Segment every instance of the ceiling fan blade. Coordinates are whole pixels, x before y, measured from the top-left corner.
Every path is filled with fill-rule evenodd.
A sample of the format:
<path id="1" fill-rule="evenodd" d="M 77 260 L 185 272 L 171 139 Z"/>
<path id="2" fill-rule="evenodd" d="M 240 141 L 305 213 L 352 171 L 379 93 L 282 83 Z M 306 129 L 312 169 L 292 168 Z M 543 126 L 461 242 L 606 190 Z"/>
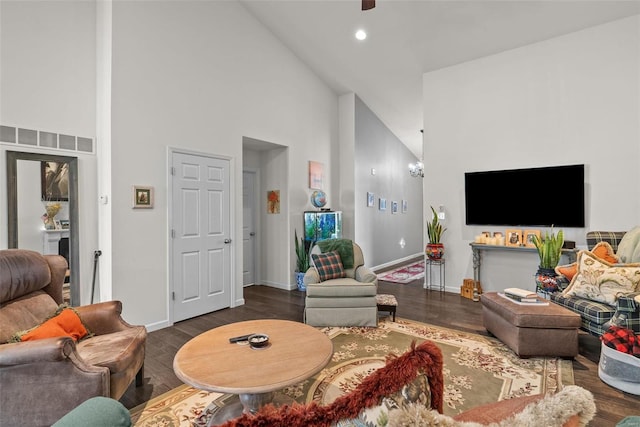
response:
<path id="1" fill-rule="evenodd" d="M 375 0 L 362 0 L 362 10 L 369 10 L 375 7 Z"/>

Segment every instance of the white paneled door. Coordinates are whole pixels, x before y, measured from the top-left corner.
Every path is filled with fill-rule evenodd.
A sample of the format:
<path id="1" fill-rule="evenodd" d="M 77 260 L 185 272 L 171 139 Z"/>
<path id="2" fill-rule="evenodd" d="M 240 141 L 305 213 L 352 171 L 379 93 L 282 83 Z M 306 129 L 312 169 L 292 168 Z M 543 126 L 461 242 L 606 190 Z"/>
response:
<path id="1" fill-rule="evenodd" d="M 232 249 L 230 219 L 230 183 L 229 160 L 191 153 L 171 152 L 172 183 L 171 188 L 171 229 L 172 243 L 171 255 L 172 279 L 170 287 L 174 322 L 186 319 L 231 306 L 231 253 Z"/>

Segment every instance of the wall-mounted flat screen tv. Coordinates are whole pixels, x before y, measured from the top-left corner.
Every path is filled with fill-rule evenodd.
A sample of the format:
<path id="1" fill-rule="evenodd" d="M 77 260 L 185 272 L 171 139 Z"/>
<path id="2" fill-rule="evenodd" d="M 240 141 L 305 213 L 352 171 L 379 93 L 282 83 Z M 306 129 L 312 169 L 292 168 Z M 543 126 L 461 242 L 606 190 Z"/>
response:
<path id="1" fill-rule="evenodd" d="M 471 172 L 465 173 L 465 213 L 467 225 L 533 226 L 548 227 L 573 227 L 580 228 L 585 226 L 585 195 L 584 164 L 518 169 Z"/>

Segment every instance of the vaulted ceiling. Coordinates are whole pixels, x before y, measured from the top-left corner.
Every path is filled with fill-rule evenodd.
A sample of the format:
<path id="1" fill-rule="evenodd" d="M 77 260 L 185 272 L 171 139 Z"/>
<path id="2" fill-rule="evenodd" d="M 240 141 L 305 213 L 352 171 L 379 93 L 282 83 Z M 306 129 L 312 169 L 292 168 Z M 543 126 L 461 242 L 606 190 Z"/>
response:
<path id="1" fill-rule="evenodd" d="M 354 92 L 419 159 L 422 152 L 423 109 L 422 78 L 423 73 L 515 48 L 640 13 L 640 0 L 627 1 L 605 0 L 535 0 L 464 1 L 450 0 L 377 0 L 375 8 L 362 12 L 360 0 L 240 0 L 251 14 L 287 46 L 338 94 Z M 357 29 L 365 29 L 369 36 L 363 41 L 356 40 L 354 34 Z"/>

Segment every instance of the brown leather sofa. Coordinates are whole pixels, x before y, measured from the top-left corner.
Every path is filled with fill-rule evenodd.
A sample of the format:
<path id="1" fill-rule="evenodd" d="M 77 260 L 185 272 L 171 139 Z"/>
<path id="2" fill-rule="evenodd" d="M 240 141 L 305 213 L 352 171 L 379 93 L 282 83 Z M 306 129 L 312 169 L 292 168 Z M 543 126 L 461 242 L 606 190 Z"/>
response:
<path id="1" fill-rule="evenodd" d="M 45 338 L 33 341 L 7 343 L 16 332 L 28 330 L 52 316 L 63 301 L 62 290 L 67 263 L 63 257 L 56 255 L 42 255 L 37 252 L 19 249 L 0 250 L 0 426 L 49 426 L 86 400 L 94 396 L 103 396 L 119 399 L 135 378 L 137 386 L 142 384 L 147 331 L 144 326 L 132 326 L 121 318 L 122 304 L 118 301 L 103 302 L 74 308 L 92 336 L 76 342 L 70 337 Z"/>

